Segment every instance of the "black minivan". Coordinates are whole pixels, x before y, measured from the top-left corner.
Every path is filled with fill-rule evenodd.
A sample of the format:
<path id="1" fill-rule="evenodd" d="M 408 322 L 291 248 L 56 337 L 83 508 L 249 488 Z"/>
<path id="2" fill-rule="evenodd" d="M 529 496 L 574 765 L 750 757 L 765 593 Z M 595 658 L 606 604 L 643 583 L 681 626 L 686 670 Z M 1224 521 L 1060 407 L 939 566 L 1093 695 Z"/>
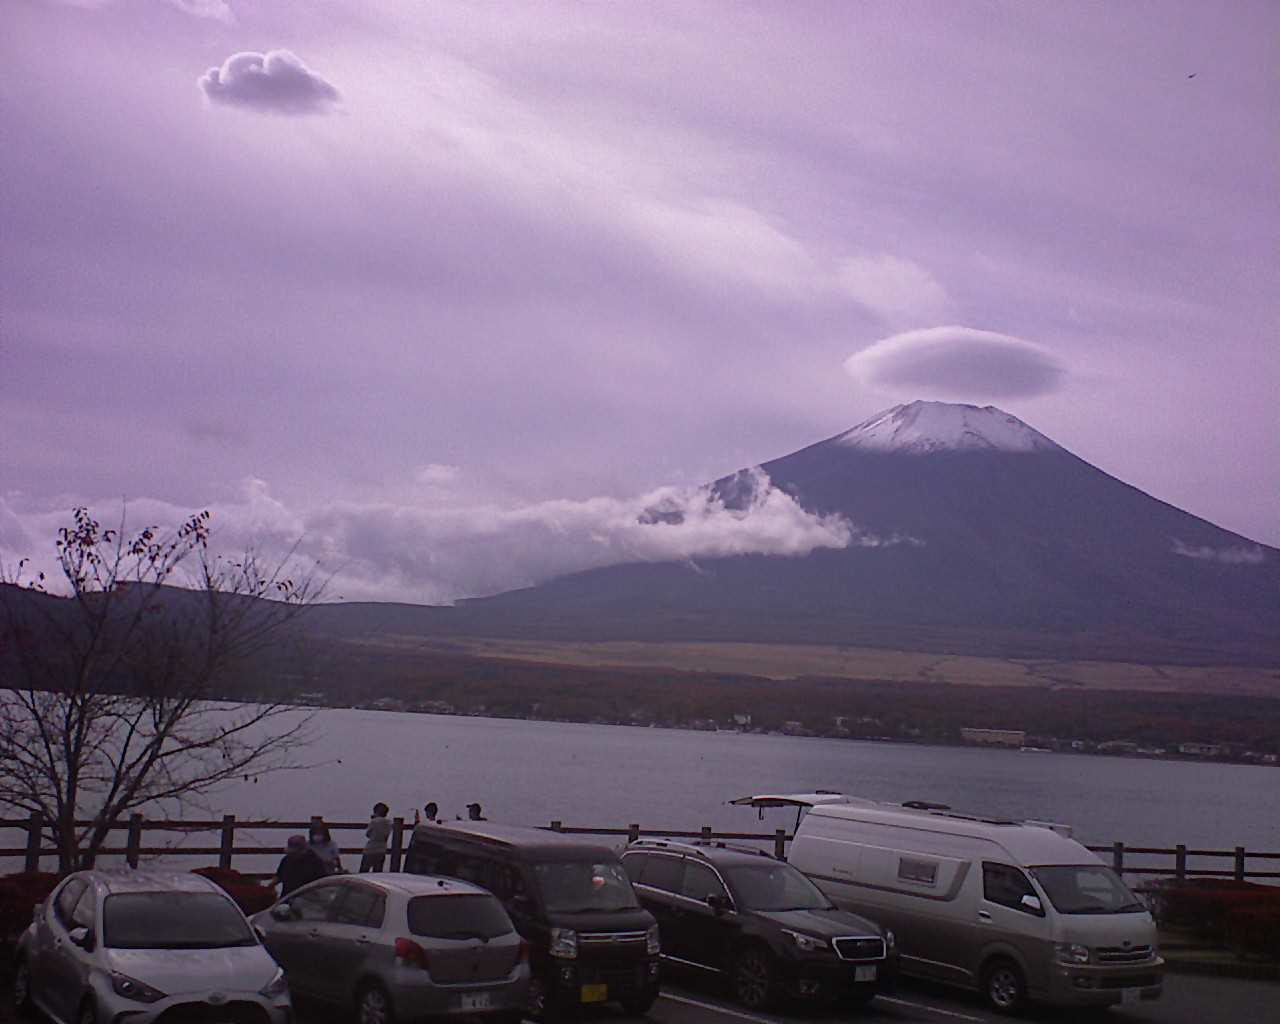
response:
<path id="1" fill-rule="evenodd" d="M 497 895 L 530 948 L 532 969 L 531 1010 L 547 1018 L 582 1004 L 617 1002 L 633 1016 L 646 1013 L 659 994 L 659 931 L 654 917 L 641 906 L 616 852 L 607 846 L 537 829 L 480 823 L 454 823 L 415 827 L 404 868 L 412 873 L 457 877 L 480 885 Z"/>

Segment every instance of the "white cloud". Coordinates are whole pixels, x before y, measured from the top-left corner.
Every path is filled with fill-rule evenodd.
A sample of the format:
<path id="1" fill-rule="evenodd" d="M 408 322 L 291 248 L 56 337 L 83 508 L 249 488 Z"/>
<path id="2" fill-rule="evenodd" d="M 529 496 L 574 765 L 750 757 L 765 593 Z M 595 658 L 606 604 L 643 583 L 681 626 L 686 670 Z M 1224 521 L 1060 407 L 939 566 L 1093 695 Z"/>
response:
<path id="1" fill-rule="evenodd" d="M 184 12 L 195 17 L 220 21 L 229 24 L 234 22 L 234 16 L 228 0 L 168 0 L 169 4 Z"/>
<path id="2" fill-rule="evenodd" d="M 1246 546 L 1242 545 L 1229 547 L 1189 546 L 1175 538 L 1173 544 L 1174 554 L 1197 560 L 1212 561 L 1230 565 L 1252 565 L 1261 564 L 1267 559 L 1264 550 L 1258 545 Z"/>
<path id="3" fill-rule="evenodd" d="M 957 398 L 961 399 L 1031 397 L 1058 389 L 1066 370 L 1054 354 L 1038 344 L 1005 334 L 959 326 L 945 326 L 904 332 L 879 340 L 845 360 L 845 370 L 863 386 L 912 398 Z"/>
<path id="4" fill-rule="evenodd" d="M 886 253 L 848 258 L 842 263 L 838 272 L 839 287 L 858 303 L 888 321 L 911 320 L 917 322 L 933 319 L 947 307 L 948 297 L 944 289 L 927 270 L 915 262 Z"/>
<path id="5" fill-rule="evenodd" d="M 249 51 L 233 54 L 218 68 L 210 68 L 198 81 L 198 86 L 212 102 L 258 110 L 269 113 L 295 115 L 322 113 L 332 108 L 340 99 L 340 93 L 333 85 L 311 70 L 291 51 L 281 49 L 262 53 Z"/>
<path id="6" fill-rule="evenodd" d="M 730 508 L 707 487 L 666 487 L 630 498 L 596 497 L 583 500 L 553 500 L 527 504 L 340 502 L 314 508 L 292 508 L 271 495 L 265 481 L 247 479 L 237 500 L 210 505 L 217 549 L 233 552 L 252 545 L 279 558 L 296 544 L 299 557 L 318 561 L 323 571 L 335 573 L 331 596 L 438 603 L 530 585 L 562 574 L 626 562 L 686 561 L 750 554 L 801 557 L 817 549 L 914 543 L 906 537 L 881 538 L 863 533 L 841 516 L 810 514 L 758 469 L 746 472 Z M 0 500 L 0 554 L 8 565 L 29 554 L 34 568 L 52 571 L 52 540 L 68 516 L 69 508 L 22 510 L 18 499 Z M 173 526 L 191 510 L 144 498 L 128 503 L 128 524 Z M 114 526 L 120 511 L 108 503 L 97 503 L 100 518 Z M 38 551 L 17 549 L 33 539 L 42 545 Z"/>
<path id="7" fill-rule="evenodd" d="M 457 481 L 461 474 L 458 466 L 446 464 L 431 463 L 419 467 L 415 474 L 415 478 L 419 483 L 438 486 L 451 484 Z"/>

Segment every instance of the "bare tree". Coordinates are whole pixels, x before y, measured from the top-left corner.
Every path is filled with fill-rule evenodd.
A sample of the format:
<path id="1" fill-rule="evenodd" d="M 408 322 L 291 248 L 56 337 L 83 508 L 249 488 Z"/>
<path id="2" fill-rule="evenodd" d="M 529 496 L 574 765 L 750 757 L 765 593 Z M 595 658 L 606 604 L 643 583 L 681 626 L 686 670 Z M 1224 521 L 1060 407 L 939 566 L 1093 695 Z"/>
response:
<path id="1" fill-rule="evenodd" d="M 113 827 L 139 808 L 189 805 L 225 782 L 294 765 L 295 754 L 308 739 L 306 723 L 293 708 L 262 697 L 245 684 L 244 672 L 284 635 L 281 631 L 320 596 L 313 574 L 297 581 L 284 575 L 290 558 L 265 566 L 251 550 L 237 561 L 217 556 L 209 550 L 210 514 L 195 513 L 171 534 L 152 526 L 128 535 L 121 529 L 103 529 L 84 507 L 77 509 L 56 540 L 57 562 L 63 582 L 55 584 L 20 561 L 11 571 L 0 569 L 0 804 L 43 815 L 64 872 L 92 863 Z"/>

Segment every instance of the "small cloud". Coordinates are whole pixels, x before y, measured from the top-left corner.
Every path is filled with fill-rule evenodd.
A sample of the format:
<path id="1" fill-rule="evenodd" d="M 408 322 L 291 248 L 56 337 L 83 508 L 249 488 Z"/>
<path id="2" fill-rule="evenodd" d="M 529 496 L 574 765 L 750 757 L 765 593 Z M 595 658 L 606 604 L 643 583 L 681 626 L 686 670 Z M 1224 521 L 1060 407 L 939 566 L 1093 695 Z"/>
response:
<path id="1" fill-rule="evenodd" d="M 1265 552 L 1260 545 L 1223 547 L 1217 548 L 1209 546 L 1189 546 L 1175 538 L 1173 544 L 1174 554 L 1197 560 L 1212 561 L 1230 565 L 1254 565 L 1263 563 L 1266 559 Z"/>
<path id="2" fill-rule="evenodd" d="M 845 260 L 838 271 L 839 287 L 858 303 L 888 321 L 928 319 L 945 309 L 948 303 L 947 293 L 928 271 L 914 262 L 888 254 L 855 257 Z"/>
<path id="3" fill-rule="evenodd" d="M 928 398 L 1025 398 L 1052 392 L 1060 386 L 1066 370 L 1053 353 L 1035 343 L 1004 334 L 958 326 L 945 326 L 909 331 L 881 339 L 846 360 L 845 369 L 856 381 L 872 389 Z"/>
<path id="4" fill-rule="evenodd" d="M 296 55 L 286 50 L 274 50 L 265 53 L 243 52 L 230 56 L 220 68 L 211 68 L 198 80 L 198 85 L 210 101 L 274 114 L 301 115 L 324 113 L 338 103 L 341 97 L 337 88 L 309 69 Z"/>
<path id="5" fill-rule="evenodd" d="M 235 21 L 229 0 L 168 0 L 169 4 L 187 14 L 196 17 L 220 21 L 229 24 Z"/>
<path id="6" fill-rule="evenodd" d="M 420 467 L 415 473 L 415 479 L 420 483 L 430 485 L 443 485 L 455 482 L 460 476 L 459 467 L 452 465 L 431 463 Z"/>

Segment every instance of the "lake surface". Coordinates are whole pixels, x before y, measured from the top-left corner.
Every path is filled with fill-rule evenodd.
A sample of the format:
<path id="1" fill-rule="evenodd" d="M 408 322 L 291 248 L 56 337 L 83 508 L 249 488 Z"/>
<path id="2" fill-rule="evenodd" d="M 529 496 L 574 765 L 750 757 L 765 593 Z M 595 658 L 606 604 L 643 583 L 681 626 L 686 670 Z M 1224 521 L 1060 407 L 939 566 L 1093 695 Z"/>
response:
<path id="1" fill-rule="evenodd" d="M 379 799 L 410 819 L 414 808 L 434 799 L 447 819 L 464 813 L 466 803 L 480 801 L 489 819 L 538 826 L 557 818 L 567 825 L 695 829 L 703 825 L 737 831 L 768 831 L 793 824 L 794 814 L 772 810 L 761 823 L 753 809 L 726 806 L 729 799 L 751 793 L 832 790 L 883 801 L 928 800 L 979 813 L 1066 822 L 1084 842 L 1225 849 L 1240 845 L 1257 850 L 1280 851 L 1280 768 L 763 735 L 537 722 L 335 709 L 315 711 L 311 726 L 316 739 L 304 754 L 312 766 L 234 784 L 187 817 L 235 813 L 239 818 L 302 819 L 318 813 L 331 821 L 361 821 Z M 280 833 L 263 833 L 262 843 L 283 842 Z M 337 837 L 346 846 L 361 838 L 349 832 Z"/>

